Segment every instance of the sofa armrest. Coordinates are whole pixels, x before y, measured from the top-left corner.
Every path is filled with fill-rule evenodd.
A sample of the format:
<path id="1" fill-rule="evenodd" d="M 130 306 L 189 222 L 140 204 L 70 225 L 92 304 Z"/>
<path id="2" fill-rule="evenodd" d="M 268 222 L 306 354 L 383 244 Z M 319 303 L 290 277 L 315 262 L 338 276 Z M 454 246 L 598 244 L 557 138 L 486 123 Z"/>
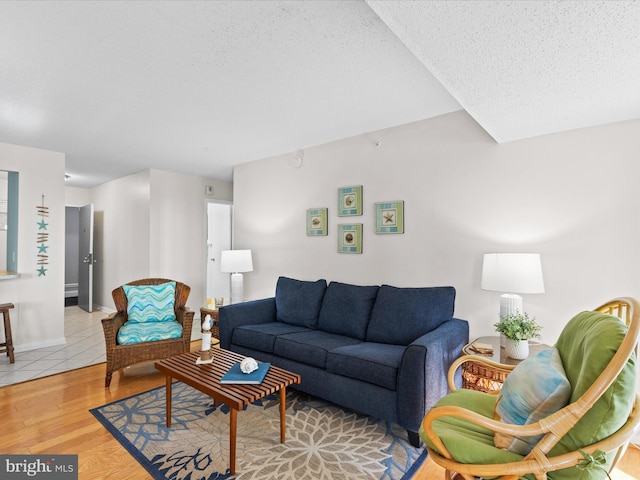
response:
<path id="1" fill-rule="evenodd" d="M 222 307 L 219 311 L 219 336 L 221 348 L 228 349 L 231 343 L 233 329 L 243 325 L 258 324 L 272 322 L 276 321 L 276 311 L 275 297 L 234 304 Z"/>
<path id="2" fill-rule="evenodd" d="M 403 355 L 398 376 L 398 399 L 400 425 L 404 428 L 416 432 L 426 412 L 442 397 L 448 393 L 447 373 L 452 362 L 462 354 L 462 348 L 469 342 L 469 330 L 468 321 L 454 318 L 445 322 L 432 331 L 418 338 L 408 346 Z"/>

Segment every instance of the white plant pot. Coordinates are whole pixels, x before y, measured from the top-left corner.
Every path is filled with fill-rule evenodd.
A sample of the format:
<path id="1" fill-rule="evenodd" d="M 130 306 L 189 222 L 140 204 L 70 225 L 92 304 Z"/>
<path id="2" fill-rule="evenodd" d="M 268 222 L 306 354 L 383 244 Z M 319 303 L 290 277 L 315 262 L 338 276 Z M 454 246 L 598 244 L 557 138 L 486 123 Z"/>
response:
<path id="1" fill-rule="evenodd" d="M 507 356 L 517 360 L 521 360 L 526 359 L 529 355 L 529 344 L 527 340 L 518 341 L 505 338 L 505 352 Z"/>

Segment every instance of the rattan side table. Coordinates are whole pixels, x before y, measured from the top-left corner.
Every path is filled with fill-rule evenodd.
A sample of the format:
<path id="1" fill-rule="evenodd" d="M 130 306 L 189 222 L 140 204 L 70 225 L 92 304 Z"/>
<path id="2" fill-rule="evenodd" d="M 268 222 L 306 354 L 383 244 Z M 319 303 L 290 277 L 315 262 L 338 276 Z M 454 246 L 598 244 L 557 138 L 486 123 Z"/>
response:
<path id="1" fill-rule="evenodd" d="M 462 374 L 462 388 L 477 390 L 490 393 L 497 393 L 502 387 L 506 378 L 513 368 L 522 361 L 511 358 L 506 355 L 504 348 L 500 347 L 500 336 L 485 336 L 477 339 L 463 347 L 462 352 L 463 356 L 471 355 L 478 356 L 485 358 L 493 363 L 492 365 L 476 362 L 471 359 L 461 364 Z M 494 353 L 481 355 L 470 349 L 474 343 L 485 344 L 491 345 Z M 530 342 L 530 356 L 551 347 L 544 344 L 534 342 Z"/>

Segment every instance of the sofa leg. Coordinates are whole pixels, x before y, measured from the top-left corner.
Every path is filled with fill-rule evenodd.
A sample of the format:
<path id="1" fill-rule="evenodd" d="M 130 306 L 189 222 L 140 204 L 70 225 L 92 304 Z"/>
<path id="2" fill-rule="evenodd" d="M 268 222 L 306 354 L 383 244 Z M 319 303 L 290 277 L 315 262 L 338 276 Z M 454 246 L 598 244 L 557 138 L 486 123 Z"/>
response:
<path id="1" fill-rule="evenodd" d="M 407 430 L 409 443 L 414 447 L 416 448 L 420 448 L 422 444 L 421 438 L 417 432 L 415 432 Z"/>
<path id="2" fill-rule="evenodd" d="M 112 372 L 108 372 L 106 375 L 105 380 L 105 388 L 109 388 L 112 376 Z"/>

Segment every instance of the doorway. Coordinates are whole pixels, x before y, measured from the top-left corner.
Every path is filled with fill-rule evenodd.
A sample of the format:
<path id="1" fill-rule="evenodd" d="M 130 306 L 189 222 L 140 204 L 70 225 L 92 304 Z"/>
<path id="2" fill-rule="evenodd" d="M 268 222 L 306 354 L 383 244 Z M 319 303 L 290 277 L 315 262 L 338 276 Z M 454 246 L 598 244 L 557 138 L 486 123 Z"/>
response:
<path id="1" fill-rule="evenodd" d="M 80 207 L 65 206 L 65 307 L 78 305 L 87 312 L 93 312 L 93 237 L 94 217 L 93 204 Z"/>
<path id="2" fill-rule="evenodd" d="M 66 206 L 65 209 L 65 299 L 65 306 L 74 306 L 78 304 L 78 268 L 79 246 L 79 208 Z"/>
<path id="3" fill-rule="evenodd" d="M 232 249 L 232 206 L 230 203 L 207 201 L 207 268 L 206 295 L 207 303 L 213 303 L 215 297 L 223 297 L 225 305 L 230 303 L 230 275 L 220 271 L 220 261 L 221 251 Z"/>

